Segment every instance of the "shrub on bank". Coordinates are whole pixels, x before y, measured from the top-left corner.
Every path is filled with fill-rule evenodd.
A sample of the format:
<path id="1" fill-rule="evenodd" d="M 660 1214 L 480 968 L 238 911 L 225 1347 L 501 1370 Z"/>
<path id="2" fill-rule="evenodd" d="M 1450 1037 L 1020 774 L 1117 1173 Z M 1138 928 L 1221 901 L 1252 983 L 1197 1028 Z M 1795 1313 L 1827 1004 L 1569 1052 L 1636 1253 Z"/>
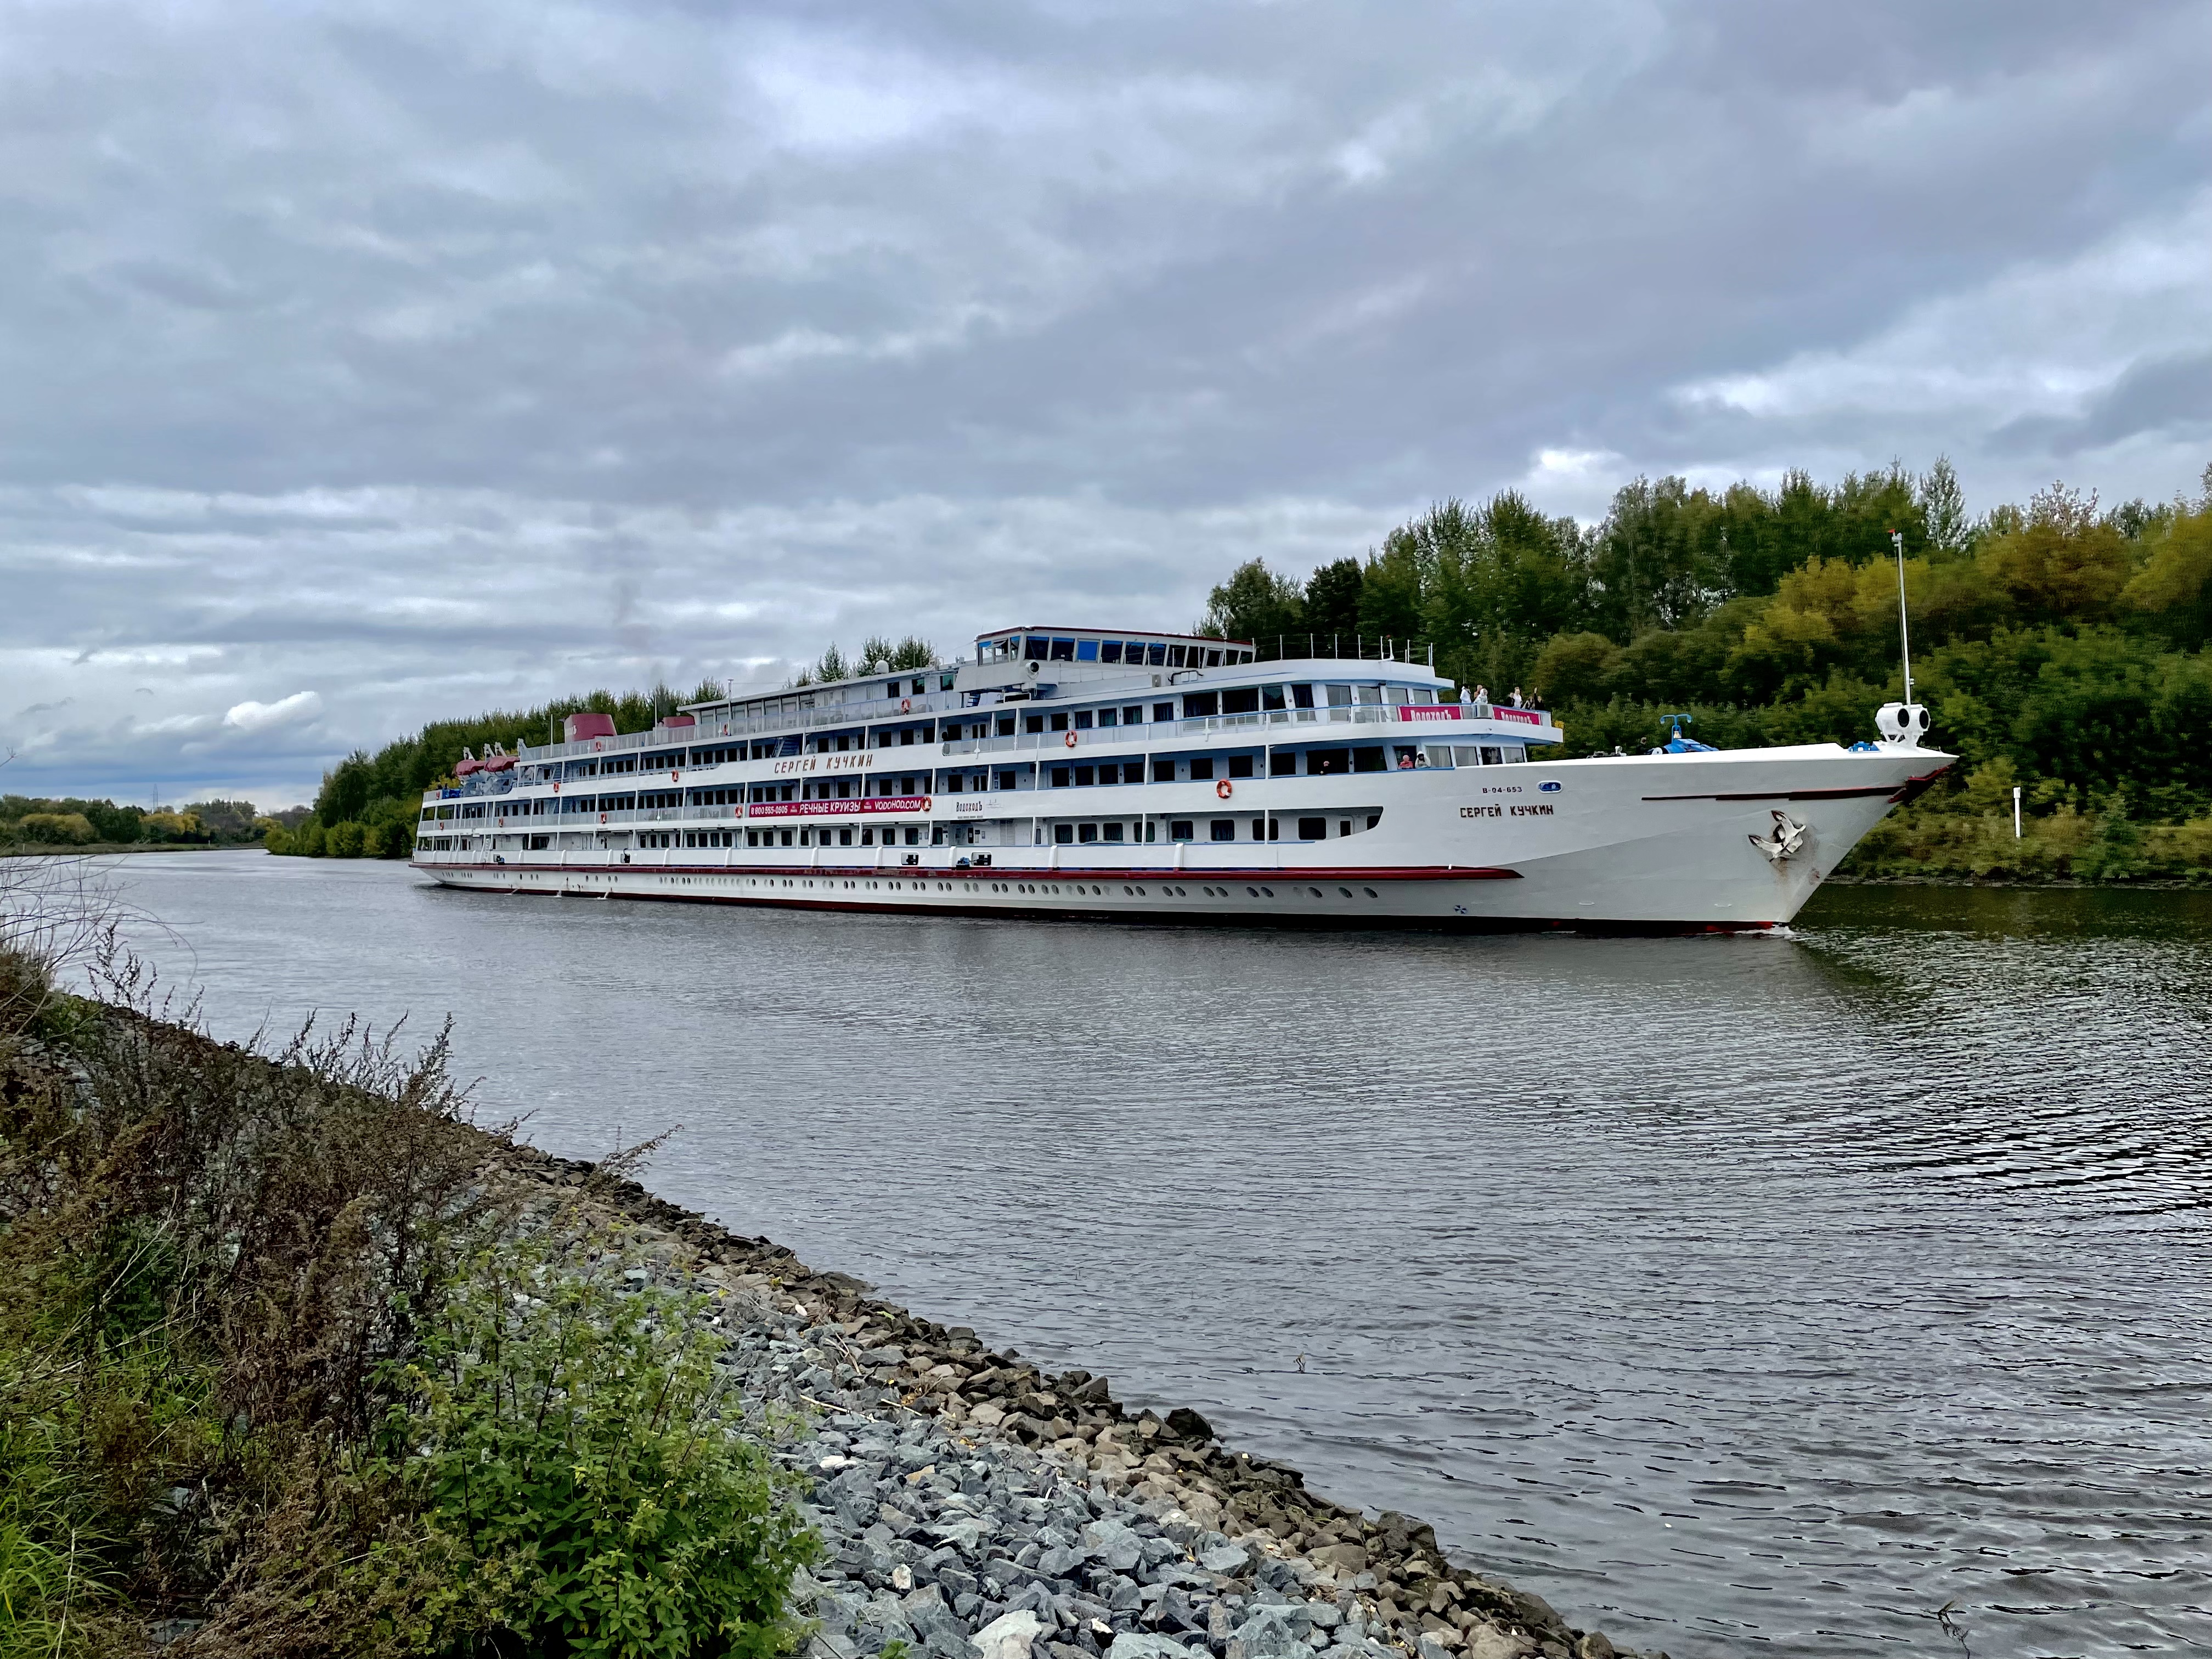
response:
<path id="1" fill-rule="evenodd" d="M 428 1623 L 474 1638 L 518 1632 L 532 1650 L 615 1659 L 688 1652 L 769 1659 L 788 1638 L 783 1605 L 793 1572 L 814 1557 L 817 1543 L 777 1496 L 770 1464 L 756 1446 L 730 1436 L 720 1423 L 726 1401 L 705 1297 L 629 1286 L 619 1255 L 581 1268 L 541 1251 L 510 1249 L 482 1257 L 456 1291 L 401 1384 L 409 1407 L 393 1410 L 387 1438 L 393 1447 L 422 1449 L 404 1465 L 428 1512 L 426 1542 L 454 1568 L 430 1607 Z"/>
<path id="2" fill-rule="evenodd" d="M 408 824 L 392 823 L 344 821 L 327 827 L 311 818 L 296 830 L 286 830 L 280 825 L 271 825 L 263 836 L 263 846 L 274 855 L 352 858 L 406 858 L 413 850 L 413 835 Z"/>
<path id="3" fill-rule="evenodd" d="M 27 814 L 18 821 L 18 832 L 24 841 L 40 845 L 80 845 L 92 842 L 96 836 L 95 828 L 83 813 L 39 812 Z"/>
<path id="4" fill-rule="evenodd" d="M 265 1055 L 159 1020 L 151 984 L 112 955 L 94 970 L 111 1003 L 60 996 L 34 957 L 0 947 L 0 1659 L 148 1650 L 155 1619 L 169 1621 L 170 1655 L 473 1654 L 769 1655 L 787 1641 L 781 1598 L 809 1539 L 775 1492 L 762 1454 L 728 1435 L 711 1364 L 707 1309 L 688 1297 L 623 1295 L 619 1255 L 580 1267 L 551 1246 L 515 1250 L 517 1220 L 483 1172 L 491 1142 L 463 1122 L 441 1039 L 411 1063 L 349 1026 Z M 0 941 L 25 932 L 0 913 Z"/>
<path id="5" fill-rule="evenodd" d="M 1910 878 L 2005 881 L 2081 881 L 2105 884 L 2148 880 L 2212 884 L 2212 814 L 2169 822 L 2145 821 L 2123 792 L 2106 797 L 2095 810 L 2084 811 L 2069 799 L 2027 801 L 2016 836 L 2007 783 L 2002 807 L 1965 812 L 1943 799 L 1894 811 L 1865 837 L 1837 872 L 1849 878 Z M 1954 800 L 1990 792 L 1983 768 Z"/>

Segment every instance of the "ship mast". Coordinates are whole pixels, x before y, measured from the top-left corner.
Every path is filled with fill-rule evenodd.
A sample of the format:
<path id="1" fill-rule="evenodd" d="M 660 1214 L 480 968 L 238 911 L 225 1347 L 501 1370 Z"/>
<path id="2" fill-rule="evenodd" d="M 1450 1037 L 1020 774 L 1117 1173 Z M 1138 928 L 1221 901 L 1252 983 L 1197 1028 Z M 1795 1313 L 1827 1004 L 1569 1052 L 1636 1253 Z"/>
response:
<path id="1" fill-rule="evenodd" d="M 1900 639 L 1904 679 L 1904 702 L 1909 706 L 1913 701 L 1910 655 L 1903 536 L 1901 531 L 1892 529 L 1890 535 L 1897 561 L 1899 599 Z"/>

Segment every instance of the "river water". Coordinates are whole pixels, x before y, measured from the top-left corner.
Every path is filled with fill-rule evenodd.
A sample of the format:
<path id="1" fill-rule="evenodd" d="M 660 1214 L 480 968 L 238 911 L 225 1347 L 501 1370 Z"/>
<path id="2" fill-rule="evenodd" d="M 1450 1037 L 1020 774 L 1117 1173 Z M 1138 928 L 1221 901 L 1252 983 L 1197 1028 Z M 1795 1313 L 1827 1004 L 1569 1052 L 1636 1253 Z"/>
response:
<path id="1" fill-rule="evenodd" d="M 1828 889 L 1787 939 L 1602 939 L 1299 934 L 802 914 L 452 894 L 389 865 L 281 860 L 246 853 L 133 857 L 112 866 L 133 905 L 163 925 L 136 934 L 172 983 L 197 986 L 218 1036 L 286 1029 L 315 1009 L 430 1027 L 448 1013 L 484 1117 L 527 1116 L 526 1139 L 585 1157 L 681 1125 L 645 1177 L 658 1192 L 1047 1364 L 1107 1373 L 1126 1401 L 1196 1404 L 1232 1444 L 1291 1460 L 1329 1497 L 1430 1518 L 1449 1547 L 1631 1644 L 1686 1655 L 2058 1655 L 2212 1650 L 2212 895 Z"/>

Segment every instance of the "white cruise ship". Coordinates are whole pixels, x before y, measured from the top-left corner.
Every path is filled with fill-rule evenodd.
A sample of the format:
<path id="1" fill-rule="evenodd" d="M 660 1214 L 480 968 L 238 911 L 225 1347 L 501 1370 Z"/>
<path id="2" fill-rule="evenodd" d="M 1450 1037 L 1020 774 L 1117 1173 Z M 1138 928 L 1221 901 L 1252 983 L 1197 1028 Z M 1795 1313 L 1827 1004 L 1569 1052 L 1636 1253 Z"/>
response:
<path id="1" fill-rule="evenodd" d="M 936 667 L 692 705 L 646 732 L 617 736 L 607 715 L 571 716 L 563 742 L 463 763 L 459 785 L 425 793 L 413 863 L 440 884 L 499 892 L 842 908 L 1297 925 L 1683 931 L 1759 929 L 1786 923 L 1871 825 L 1932 781 L 1953 757 L 1919 746 L 1926 714 L 1912 704 L 1884 708 L 1881 742 L 1719 751 L 1680 737 L 1647 755 L 1547 759 L 1564 735 L 1543 711 L 1475 703 L 1419 662 L 1328 656 L 1261 661 L 1251 643 L 1182 635 L 1026 627 L 980 636 L 973 658 Z"/>

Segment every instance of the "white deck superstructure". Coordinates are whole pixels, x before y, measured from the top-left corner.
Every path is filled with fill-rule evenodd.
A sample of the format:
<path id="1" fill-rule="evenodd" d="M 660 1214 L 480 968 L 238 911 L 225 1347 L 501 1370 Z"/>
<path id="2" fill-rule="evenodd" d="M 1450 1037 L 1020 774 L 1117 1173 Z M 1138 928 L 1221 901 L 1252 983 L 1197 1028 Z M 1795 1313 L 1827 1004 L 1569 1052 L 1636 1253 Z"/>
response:
<path id="1" fill-rule="evenodd" d="M 1260 661 L 1249 644 L 1175 635 L 1026 627 L 985 635 L 961 664 L 695 705 L 646 733 L 578 735 L 425 794 L 414 863 L 441 884 L 503 892 L 856 908 L 1346 926 L 1742 929 L 1784 924 L 1889 806 L 1924 787 L 1952 757 L 1917 747 L 1917 728 L 1883 744 L 1545 759 L 1563 735 L 1543 711 L 1474 705 L 1419 663 L 1326 656 Z"/>

